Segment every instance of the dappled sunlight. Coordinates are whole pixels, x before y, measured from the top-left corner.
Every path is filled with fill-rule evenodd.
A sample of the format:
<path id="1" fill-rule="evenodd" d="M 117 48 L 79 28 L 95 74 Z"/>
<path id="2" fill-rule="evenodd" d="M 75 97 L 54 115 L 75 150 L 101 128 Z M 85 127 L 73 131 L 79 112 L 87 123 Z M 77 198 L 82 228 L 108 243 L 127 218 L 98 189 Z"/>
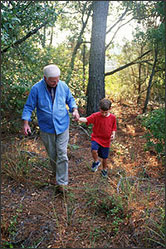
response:
<path id="1" fill-rule="evenodd" d="M 47 157 L 47 154 L 44 146 L 41 140 L 40 139 L 39 137 L 38 139 L 34 140 L 36 139 L 28 139 L 30 140 L 25 139 L 22 141 L 21 142 L 21 146 L 22 150 L 24 149 L 26 151 L 33 152 L 43 157 Z"/>

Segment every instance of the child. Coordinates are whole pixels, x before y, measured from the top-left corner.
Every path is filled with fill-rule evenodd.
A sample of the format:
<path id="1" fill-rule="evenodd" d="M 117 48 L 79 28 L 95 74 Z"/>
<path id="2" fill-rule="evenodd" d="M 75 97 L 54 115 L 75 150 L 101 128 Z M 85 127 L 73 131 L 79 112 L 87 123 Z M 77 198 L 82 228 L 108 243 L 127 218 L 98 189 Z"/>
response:
<path id="1" fill-rule="evenodd" d="M 93 172 L 97 171 L 99 166 L 101 163 L 98 158 L 98 157 L 102 158 L 102 168 L 101 173 L 103 177 L 107 177 L 108 176 L 107 171 L 107 160 L 109 153 L 109 149 L 111 141 L 111 140 L 115 139 L 115 131 L 117 130 L 116 121 L 116 117 L 112 114 L 110 112 L 111 104 L 112 104 L 110 100 L 105 98 L 101 100 L 100 99 L 99 108 L 100 106 L 100 111 L 92 114 L 89 116 L 85 118 L 86 117 L 80 117 L 78 121 L 87 123 L 87 125 L 92 124 L 93 124 L 93 128 L 91 136 L 91 150 L 94 161 L 91 168 Z"/>

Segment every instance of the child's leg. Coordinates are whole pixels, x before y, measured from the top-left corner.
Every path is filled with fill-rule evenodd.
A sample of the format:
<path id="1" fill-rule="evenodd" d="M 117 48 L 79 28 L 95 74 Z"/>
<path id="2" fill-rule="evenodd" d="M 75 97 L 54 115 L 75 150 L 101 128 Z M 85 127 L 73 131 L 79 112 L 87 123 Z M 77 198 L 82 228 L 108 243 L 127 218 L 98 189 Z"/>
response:
<path id="1" fill-rule="evenodd" d="M 96 150 L 92 150 L 92 155 L 94 162 L 97 162 L 98 160 L 98 152 Z"/>
<path id="2" fill-rule="evenodd" d="M 91 169 L 94 173 L 95 172 L 97 171 L 100 164 L 101 164 L 99 160 L 98 159 L 98 150 L 99 146 L 97 142 L 93 141 L 91 141 L 91 151 L 94 162 L 93 161 Z"/>
<path id="3" fill-rule="evenodd" d="M 101 175 L 106 178 L 108 177 L 108 171 L 107 162 L 107 158 L 103 158 L 102 163 L 103 169 L 101 171 Z"/>
<path id="4" fill-rule="evenodd" d="M 92 150 L 92 156 L 94 160 L 94 163 L 93 161 L 91 169 L 94 173 L 95 172 L 99 169 L 98 168 L 100 165 L 101 164 L 99 160 L 98 159 L 98 151 L 94 150 Z"/>
<path id="5" fill-rule="evenodd" d="M 107 147 L 100 147 L 100 154 L 102 159 L 102 163 L 103 169 L 102 168 L 101 173 L 103 177 L 107 177 L 108 175 L 107 171 L 108 169 L 107 164 L 107 160 L 109 153 L 109 148 Z"/>
<path id="6" fill-rule="evenodd" d="M 103 157 L 102 166 L 103 164 L 103 169 L 106 170 L 107 170 L 107 158 L 104 159 Z"/>
<path id="7" fill-rule="evenodd" d="M 99 161 L 98 156 L 98 152 L 99 144 L 95 141 L 91 141 L 91 151 L 93 159 L 95 163 Z"/>

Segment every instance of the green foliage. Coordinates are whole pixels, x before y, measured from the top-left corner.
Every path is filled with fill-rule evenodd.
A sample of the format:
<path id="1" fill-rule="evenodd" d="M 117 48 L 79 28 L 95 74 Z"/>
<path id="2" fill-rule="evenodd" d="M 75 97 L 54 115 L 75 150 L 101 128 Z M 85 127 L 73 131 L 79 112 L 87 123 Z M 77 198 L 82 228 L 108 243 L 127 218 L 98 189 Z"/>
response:
<path id="1" fill-rule="evenodd" d="M 48 64 L 55 63 L 60 67 L 61 73 L 61 80 L 65 81 L 68 73 L 70 60 L 71 60 L 72 48 L 70 50 L 67 44 L 61 44 L 56 48 L 50 44 L 48 46 L 48 35 L 47 38 L 47 42 L 45 47 L 41 46 L 43 38 L 43 30 L 40 31 L 27 39 L 18 46 L 10 48 L 2 57 L 2 96 L 1 100 L 2 106 L 2 123 L 4 126 L 4 130 L 13 132 L 13 129 L 17 130 L 17 133 L 20 129 L 19 124 L 16 123 L 16 120 L 21 118 L 22 109 L 32 85 L 39 81 L 43 76 L 43 67 Z M 37 2 L 33 5 L 31 3 L 10 1 L 2 4 L 2 50 L 9 46 L 19 39 L 23 37 L 30 29 L 34 29 L 48 18 L 52 18 L 56 17 L 55 8 L 52 8 L 55 3 L 48 2 L 44 3 Z M 80 52 L 78 56 L 78 62 L 76 59 L 76 68 L 73 73 L 70 87 L 74 97 L 80 97 L 81 103 L 85 93 L 87 82 L 87 70 L 86 68 L 85 82 L 83 81 L 82 68 L 82 56 Z M 60 10 L 60 7 L 56 2 L 56 10 Z M 50 20 L 49 25 L 50 27 L 52 25 Z M 7 28 L 11 25 L 11 29 Z M 16 14 L 18 18 L 15 18 Z M 79 87 L 77 86 L 79 81 Z"/>
<path id="2" fill-rule="evenodd" d="M 101 188 L 99 191 L 99 186 L 97 186 L 93 188 L 87 188 L 85 192 L 85 197 L 87 200 L 87 206 L 88 206 L 93 210 L 95 215 L 100 215 L 104 217 L 105 217 L 105 219 L 110 221 L 111 223 L 111 231 L 113 235 L 116 235 L 119 230 L 120 225 L 123 223 L 126 216 L 125 205 L 127 204 L 124 202 L 121 201 L 123 200 L 119 197 L 121 196 L 111 196 L 103 190 Z"/>
<path id="3" fill-rule="evenodd" d="M 2 96 L 2 116 L 5 116 L 6 113 L 6 110 L 10 111 L 12 110 L 17 117 L 17 113 L 18 114 L 20 115 L 22 110 L 25 103 L 25 99 L 27 98 L 28 91 L 28 87 L 27 90 L 26 88 L 27 92 L 25 92 L 25 87 L 16 85 L 14 85 L 9 88 L 4 89 Z M 3 112 L 4 110 L 5 112 Z"/>
<path id="4" fill-rule="evenodd" d="M 20 119 L 23 108 L 24 105 L 27 97 L 28 91 L 29 93 L 28 88 L 26 88 L 20 85 L 14 85 L 10 86 L 10 83 L 7 87 L 3 87 L 3 90 L 1 96 L 1 105 L 2 123 L 1 121 L 2 128 L 2 132 L 9 132 L 16 133 L 20 131 L 20 125 L 21 119 Z"/>
<path id="5" fill-rule="evenodd" d="M 23 106 L 27 98 L 27 94 L 32 86 L 43 77 L 43 68 L 46 64 L 55 63 L 61 68 L 61 80 L 66 81 L 70 67 L 71 58 L 80 30 L 82 23 L 82 16 L 85 18 L 93 1 L 87 3 L 66 1 L 65 3 L 58 1 L 2 1 L 1 6 L 1 34 L 2 50 L 9 46 L 10 48 L 6 53 L 2 54 L 2 96 L 1 100 L 2 106 L 2 124 L 8 124 L 7 130 L 11 130 L 10 123 L 12 124 L 12 130 L 15 124 L 17 131 L 19 130 L 19 125 L 15 123 L 15 119 L 20 119 Z M 86 94 L 88 79 L 89 55 L 89 45 L 86 45 L 85 56 L 85 72 L 83 75 L 83 45 L 81 45 L 77 53 L 69 86 L 79 106 L 85 106 L 87 101 Z M 132 99 L 136 95 L 138 86 L 132 77 L 132 70 L 136 71 L 136 65 L 132 67 L 128 74 L 128 69 L 115 74 L 106 78 L 106 94 L 110 95 L 117 100 L 123 96 L 128 99 Z M 147 17 L 150 11 L 150 18 L 154 15 L 162 19 L 163 15 L 163 4 L 159 2 L 154 9 L 154 4 L 148 3 L 146 6 L 143 2 L 140 4 L 132 1 L 125 4 L 129 9 L 129 13 L 134 9 L 135 18 L 138 19 L 140 13 L 140 19 L 145 16 Z M 54 26 L 56 21 L 60 27 L 60 31 L 69 31 L 69 35 L 66 41 L 58 46 L 50 42 L 50 27 Z M 134 47 L 138 47 L 137 43 L 125 46 L 127 50 L 123 57 L 119 56 L 118 60 L 117 67 L 122 65 L 133 59 L 139 55 Z M 157 74 L 162 74 L 156 76 L 151 91 L 154 97 L 159 96 L 163 96 L 163 77 L 162 70 L 157 70 Z M 47 20 L 49 21 L 46 26 L 17 46 L 12 47 L 12 44 L 25 36 L 29 32 L 37 28 Z M 164 58 L 162 55 L 159 60 L 160 64 L 160 68 L 163 68 L 164 62 Z M 160 26 L 161 30 L 157 29 L 155 31 L 160 33 L 159 40 L 163 33 L 163 25 Z M 88 41 L 87 37 L 82 34 L 82 41 Z M 91 27 L 87 25 L 86 29 L 90 35 Z M 143 71 L 148 71 L 149 66 L 146 64 Z M 141 90 L 145 92 L 146 87 L 144 84 Z M 155 35 L 150 29 L 149 35 Z M 142 79 L 147 76 L 142 72 Z"/>
<path id="6" fill-rule="evenodd" d="M 156 222 L 157 221 L 152 220 L 152 224 L 151 225 L 147 224 L 147 231 L 149 234 L 146 239 L 150 244 L 150 246 L 155 245 L 156 245 L 156 249 L 159 246 L 163 248 L 165 248 L 165 233 L 166 229 L 165 216 L 165 212 L 164 208 L 160 208 L 160 215 L 158 215 L 160 218 L 160 220 Z"/>
<path id="7" fill-rule="evenodd" d="M 161 47 L 165 45 L 165 38 L 163 34 L 165 33 L 165 27 L 164 23 L 161 23 L 161 24 L 158 28 L 157 30 L 155 27 L 151 29 L 150 28 L 147 32 L 147 39 L 151 39 L 149 40 L 153 41 L 153 44 L 160 44 L 161 46 Z"/>
<path id="8" fill-rule="evenodd" d="M 43 42 L 43 29 L 39 29 L 38 33 L 34 34 L 27 39 L 24 40 L 18 45 L 13 46 L 13 44 L 26 36 L 31 31 L 39 27 L 44 23 L 48 21 L 45 27 L 51 27 L 55 22 L 57 16 L 54 2 L 37 2 L 29 1 L 31 2 L 22 1 L 24 2 L 16 1 L 3 1 L 1 4 L 1 33 L 2 37 L 1 39 L 2 45 L 1 47 L 2 51 L 7 48 L 10 48 L 4 53 L 2 53 L 2 93 L 1 98 L 2 124 L 5 131 L 13 131 L 13 128 L 17 133 L 20 129 L 20 125 L 16 121 L 17 119 L 21 120 L 21 114 L 29 91 L 31 86 L 43 77 L 42 70 L 43 67 L 47 61 L 43 59 L 43 52 L 40 47 Z"/>
<path id="9" fill-rule="evenodd" d="M 42 2 L 36 1 L 38 2 L 18 1 L 2 1 L 1 4 L 1 21 L 2 47 L 2 51 L 5 47 L 9 46 L 24 36 L 30 31 L 41 25 L 41 24 L 47 20 L 48 20 L 49 26 L 53 25 L 56 19 L 57 14 L 56 13 L 55 3 L 50 1 Z"/>
<path id="10" fill-rule="evenodd" d="M 58 20 L 58 24 L 60 25 L 60 30 L 63 31 L 68 31 L 70 30 L 68 37 L 68 40 L 72 43 L 76 41 L 74 40 L 78 37 L 79 33 L 80 27 L 82 24 L 82 15 L 84 15 L 88 13 L 89 9 L 90 8 L 93 1 L 85 1 L 87 2 L 81 1 L 68 1 L 66 5 L 67 6 L 66 10 L 63 2 L 62 4 L 62 8 L 66 11 L 66 14 L 62 16 L 60 16 Z M 59 4 L 61 4 L 60 1 Z"/>
<path id="11" fill-rule="evenodd" d="M 146 144 L 146 149 L 149 150 L 153 148 L 157 153 L 159 156 L 164 154 L 164 144 L 166 132 L 165 127 L 165 109 L 163 108 L 159 108 L 161 109 L 157 109 L 149 113 L 145 116 L 142 117 L 142 124 L 147 130 L 145 137 L 147 141 Z"/>
<path id="12" fill-rule="evenodd" d="M 122 95 L 122 89 L 123 87 L 120 81 L 119 74 L 113 74 L 113 75 L 106 77 L 105 82 L 105 87 L 106 95 L 111 96 L 115 101 L 119 100 L 121 95 Z"/>
<path id="13" fill-rule="evenodd" d="M 68 146 L 69 150 L 70 148 L 72 152 L 73 151 L 79 149 L 80 146 L 76 144 L 70 144 L 69 142 Z"/>

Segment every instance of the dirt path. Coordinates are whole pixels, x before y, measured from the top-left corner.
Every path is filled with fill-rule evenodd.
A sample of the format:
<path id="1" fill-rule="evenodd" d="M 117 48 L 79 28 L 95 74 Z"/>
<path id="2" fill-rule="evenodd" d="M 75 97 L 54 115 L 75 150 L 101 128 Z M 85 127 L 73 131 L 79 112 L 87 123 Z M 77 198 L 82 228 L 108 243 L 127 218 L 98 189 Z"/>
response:
<path id="1" fill-rule="evenodd" d="M 155 219 L 159 212 L 158 207 L 164 207 L 164 169 L 154 153 L 146 152 L 144 150 L 145 141 L 143 137 L 144 131 L 136 118 L 140 111 L 132 106 L 117 106 L 113 106 L 112 111 L 118 118 L 118 127 L 116 139 L 112 145 L 109 158 L 109 176 L 108 180 L 103 179 L 100 174 L 100 169 L 94 173 L 90 171 L 92 160 L 90 149 L 90 138 L 85 131 L 78 126 L 78 124 L 72 122 L 70 128 L 70 138 L 68 150 L 69 162 L 69 193 L 66 195 L 57 194 L 54 187 L 48 184 L 50 172 L 49 165 L 45 151 L 39 137 L 35 137 L 23 139 L 16 138 L 11 141 L 5 150 L 9 152 L 3 153 L 3 167 L 6 167 L 6 171 L 2 170 L 1 201 L 2 206 L 1 210 L 2 218 L 2 239 L 7 248 L 11 243 L 14 248 L 20 247 L 29 248 L 91 248 L 98 247 L 102 248 L 107 247 L 121 248 L 128 247 L 144 247 L 145 229 L 145 224 L 147 219 Z M 20 155 L 19 160 L 27 171 L 22 173 L 21 164 L 16 172 L 17 158 L 18 150 Z M 13 177 L 6 177 L 6 175 L 11 176 L 11 172 Z"/>

